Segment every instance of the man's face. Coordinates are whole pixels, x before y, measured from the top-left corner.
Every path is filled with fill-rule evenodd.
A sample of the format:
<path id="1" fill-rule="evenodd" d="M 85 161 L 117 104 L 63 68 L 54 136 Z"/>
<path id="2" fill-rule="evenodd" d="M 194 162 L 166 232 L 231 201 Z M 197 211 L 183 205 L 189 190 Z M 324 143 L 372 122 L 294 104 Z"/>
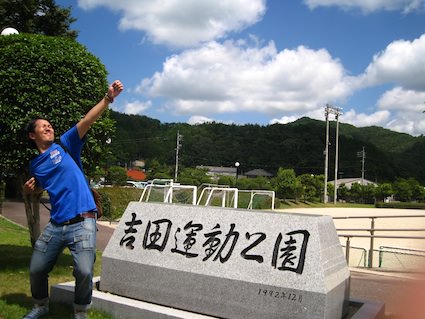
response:
<path id="1" fill-rule="evenodd" d="M 36 121 L 36 123 L 34 131 L 29 133 L 29 138 L 33 140 L 37 144 L 35 145 L 42 144 L 49 144 L 53 142 L 54 140 L 54 130 L 51 124 L 46 120 L 40 119 Z"/>

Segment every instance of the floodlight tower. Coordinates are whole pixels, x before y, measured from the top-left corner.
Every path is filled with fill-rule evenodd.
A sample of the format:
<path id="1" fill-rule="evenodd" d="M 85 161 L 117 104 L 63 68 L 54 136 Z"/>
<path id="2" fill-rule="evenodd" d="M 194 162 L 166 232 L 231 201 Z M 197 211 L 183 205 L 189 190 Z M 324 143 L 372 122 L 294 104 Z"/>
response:
<path id="1" fill-rule="evenodd" d="M 337 189 L 338 167 L 338 158 L 339 136 L 339 116 L 342 115 L 341 108 L 333 106 L 327 103 L 325 107 L 326 129 L 326 142 L 324 154 L 325 156 L 325 170 L 324 175 L 325 173 L 324 192 L 324 203 L 328 202 L 327 190 L 328 174 L 328 164 L 329 158 L 328 160 L 329 148 L 329 114 L 335 115 L 336 123 L 336 135 L 335 158 L 335 167 L 334 190 L 334 204 L 336 204 L 337 194 Z"/>

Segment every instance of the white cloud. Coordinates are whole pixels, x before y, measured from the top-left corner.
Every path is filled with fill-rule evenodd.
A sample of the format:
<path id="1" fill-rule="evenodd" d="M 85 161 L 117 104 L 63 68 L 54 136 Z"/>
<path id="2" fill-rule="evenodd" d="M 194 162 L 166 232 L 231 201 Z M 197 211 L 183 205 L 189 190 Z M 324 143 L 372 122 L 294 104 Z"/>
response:
<path id="1" fill-rule="evenodd" d="M 386 11 L 400 11 L 406 14 L 411 12 L 418 11 L 425 9 L 425 4 L 424 0 L 303 0 L 311 10 L 321 6 L 334 6 L 339 7 L 344 10 L 355 9 L 360 9 L 363 13 L 368 13 L 385 10 Z"/>
<path id="2" fill-rule="evenodd" d="M 404 112 L 412 112 L 417 114 L 425 110 L 425 103 L 424 105 L 425 97 L 425 92 L 419 92 L 411 90 L 404 90 L 400 87 L 397 87 L 384 93 L 381 97 L 378 102 L 378 107 L 381 109 L 385 109 L 398 110 Z"/>
<path id="3" fill-rule="evenodd" d="M 126 103 L 122 110 L 118 110 L 127 114 L 141 114 L 153 105 L 151 101 L 144 102 L 140 101 L 132 101 L 134 102 L 130 102 Z"/>
<path id="4" fill-rule="evenodd" d="M 421 113 L 425 110 L 425 92 L 419 92 L 411 90 L 405 90 L 400 87 L 397 87 L 384 93 L 378 101 L 377 106 L 383 110 L 391 110 L 394 114 L 393 119 L 385 125 L 389 129 L 401 132 L 405 132 L 414 135 L 425 134 L 425 114 Z"/>
<path id="5" fill-rule="evenodd" d="M 373 60 L 366 69 L 365 73 L 358 76 L 352 83 L 356 83 L 357 89 L 382 85 L 394 85 L 394 87 L 388 89 L 378 100 L 376 105 L 380 111 L 370 115 L 365 118 L 359 114 L 351 114 L 352 119 L 351 123 L 357 126 L 361 126 L 361 122 L 377 121 L 376 125 L 381 125 L 389 129 L 416 135 L 423 134 L 425 126 L 425 117 L 422 111 L 425 110 L 425 82 L 422 80 L 425 73 L 425 33 L 418 38 L 411 41 L 400 40 L 392 42 L 382 51 L 374 56 Z M 381 114 L 382 120 L 378 120 Z"/>
<path id="6" fill-rule="evenodd" d="M 79 6 L 86 10 L 101 6 L 105 6 L 122 14 L 120 22 L 120 30 L 137 30 L 145 32 L 148 38 L 153 42 L 179 47 L 186 47 L 217 39 L 223 38 L 231 32 L 239 31 L 259 21 L 265 13 L 265 0 L 190 0 L 123 0 L 119 1 L 113 0 L 78 0 Z"/>
<path id="7" fill-rule="evenodd" d="M 188 124 L 192 125 L 208 123 L 216 122 L 216 121 L 210 118 L 204 116 L 200 116 L 194 115 L 195 116 L 191 116 L 187 122 Z"/>
<path id="8" fill-rule="evenodd" d="M 389 129 L 400 132 L 407 133 L 411 135 L 416 136 L 423 134 L 425 134 L 425 114 L 416 113 L 410 112 L 398 112 L 392 121 L 385 126 Z"/>
<path id="9" fill-rule="evenodd" d="M 353 108 L 342 115 L 340 121 L 351 124 L 357 127 L 372 126 L 380 126 L 395 131 L 407 133 L 414 136 L 425 134 L 425 114 L 421 112 L 425 111 L 425 92 L 417 92 L 409 90 L 405 91 L 399 87 L 397 87 L 384 93 L 378 101 L 377 105 L 380 110 L 370 114 L 362 113 L 357 113 Z"/>
<path id="10" fill-rule="evenodd" d="M 386 110 L 378 111 L 371 114 L 357 113 L 354 109 L 350 109 L 350 110 L 346 112 L 342 112 L 338 120 L 343 123 L 347 123 L 353 125 L 357 127 L 374 126 L 386 126 L 390 119 L 391 113 Z M 284 116 L 279 119 L 274 119 L 270 121 L 270 124 L 278 123 L 285 124 L 293 122 L 301 117 L 306 116 L 315 119 L 323 121 L 325 120 L 325 106 L 312 110 L 303 114 L 294 114 L 290 116 Z M 335 120 L 335 116 L 331 114 L 329 117 L 330 122 Z"/>
<path id="11" fill-rule="evenodd" d="M 342 122 L 351 124 L 357 127 L 376 126 L 386 126 L 390 118 L 391 114 L 389 111 L 385 110 L 378 111 L 371 114 L 357 113 L 354 109 L 350 109 L 348 112 L 344 112 L 340 120 Z"/>
<path id="12" fill-rule="evenodd" d="M 295 114 L 324 120 L 323 107 L 326 103 L 342 104 L 354 91 L 383 85 L 396 87 L 384 93 L 377 103 L 378 110 L 372 114 L 358 113 L 351 109 L 343 115 L 341 120 L 357 126 L 379 125 L 416 135 L 425 132 L 417 113 L 422 111 L 425 88 L 425 34 L 412 41 L 402 40 L 394 41 L 375 56 L 363 74 L 356 77 L 348 77 L 341 61 L 332 57 L 326 49 L 314 50 L 304 46 L 278 51 L 273 42 L 264 45 L 262 40 L 253 35 L 247 40 L 226 41 L 222 43 L 213 40 L 223 40 L 228 36 L 260 21 L 266 13 L 266 0 L 121 0 L 78 0 L 79 7 L 87 10 L 102 6 L 120 14 L 120 30 L 142 30 L 150 41 L 175 47 L 195 47 L 168 58 L 163 64 L 163 69 L 148 78 L 143 79 L 136 91 L 151 99 L 161 98 L 161 107 L 156 110 L 179 114 L 197 115 L 188 120 L 197 123 L 212 120 L 214 114 L 249 112 L 268 113 L 272 119 L 270 123 L 287 123 L 296 119 Z M 323 6 L 337 6 L 345 10 L 358 9 L 366 13 L 388 10 L 408 13 L 414 11 L 425 10 L 425 0 L 303 0 L 312 9 Z M 127 104 L 122 111 L 133 114 L 140 114 L 152 106 L 152 102 L 133 101 Z"/>
<path id="13" fill-rule="evenodd" d="M 363 77 L 362 82 L 369 85 L 374 85 L 384 83 L 394 83 L 407 89 L 420 90 L 425 90 L 425 81 L 423 80 L 425 72 L 425 33 L 420 37 L 412 41 L 401 40 L 392 42 L 385 50 L 374 56 L 373 61 L 369 64 Z"/>
<path id="14" fill-rule="evenodd" d="M 284 117 L 272 119 L 269 124 L 285 124 L 290 123 L 295 121 L 300 117 L 298 116 L 282 116 Z"/>
<path id="15" fill-rule="evenodd" d="M 350 78 L 346 76 L 344 68 L 338 60 L 332 58 L 326 50 L 314 50 L 301 46 L 293 50 L 285 50 L 278 52 L 273 42 L 268 43 L 265 47 L 250 47 L 242 41 L 227 41 L 222 44 L 215 42 L 211 42 L 201 48 L 188 50 L 169 58 L 164 62 L 162 71 L 156 73 L 150 78 L 144 79 L 136 90 L 152 98 L 167 98 L 170 109 L 179 114 L 196 114 L 205 116 L 218 113 L 250 111 L 274 114 L 291 111 L 306 111 L 311 110 L 330 101 L 345 99 L 351 92 L 349 82 Z"/>

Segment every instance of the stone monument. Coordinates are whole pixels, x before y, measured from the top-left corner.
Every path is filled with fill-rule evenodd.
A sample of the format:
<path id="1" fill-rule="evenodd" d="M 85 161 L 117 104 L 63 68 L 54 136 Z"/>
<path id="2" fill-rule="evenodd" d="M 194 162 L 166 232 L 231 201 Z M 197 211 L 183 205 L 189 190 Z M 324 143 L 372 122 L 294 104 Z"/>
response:
<path id="1" fill-rule="evenodd" d="M 103 254 L 100 289 L 116 295 L 208 316 L 224 318 L 263 318 L 310 319 L 319 318 L 340 319 L 344 317 L 349 299 L 349 272 L 339 240 L 331 217 L 224 208 L 157 203 L 130 202 Z"/>

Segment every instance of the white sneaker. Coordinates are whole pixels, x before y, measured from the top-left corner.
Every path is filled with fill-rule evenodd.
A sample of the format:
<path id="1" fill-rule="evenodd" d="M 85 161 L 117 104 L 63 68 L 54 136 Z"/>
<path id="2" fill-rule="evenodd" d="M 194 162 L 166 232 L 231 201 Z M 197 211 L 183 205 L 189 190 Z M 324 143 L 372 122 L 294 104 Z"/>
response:
<path id="1" fill-rule="evenodd" d="M 74 319 L 86 319 L 87 317 L 87 312 L 83 311 L 84 312 L 75 312 Z"/>
<path id="2" fill-rule="evenodd" d="M 22 319 L 37 319 L 48 314 L 49 313 L 49 309 L 48 305 L 42 305 L 35 304 L 31 311 Z"/>

